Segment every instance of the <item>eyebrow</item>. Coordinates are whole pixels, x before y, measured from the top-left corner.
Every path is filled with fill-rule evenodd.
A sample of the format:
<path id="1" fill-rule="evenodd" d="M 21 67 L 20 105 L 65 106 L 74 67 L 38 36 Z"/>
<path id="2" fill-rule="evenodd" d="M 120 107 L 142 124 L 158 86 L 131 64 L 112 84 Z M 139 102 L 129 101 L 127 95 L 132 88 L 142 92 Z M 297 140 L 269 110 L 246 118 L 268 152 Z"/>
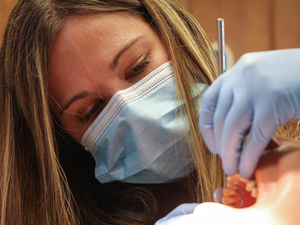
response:
<path id="1" fill-rule="evenodd" d="M 118 53 L 114 58 L 111 64 L 110 65 L 111 70 L 113 71 L 118 65 L 118 61 L 122 54 L 135 44 L 140 38 L 144 37 L 145 36 L 140 36 L 132 40 L 126 44 L 124 46 Z"/>
<path id="2" fill-rule="evenodd" d="M 65 107 L 62 107 L 61 111 L 58 113 L 61 114 L 74 102 L 80 99 L 87 97 L 89 94 L 90 96 L 90 93 L 86 91 L 82 91 L 84 92 L 81 92 L 73 96 L 68 102 Z"/>
<path id="3" fill-rule="evenodd" d="M 122 54 L 135 44 L 139 39 L 144 37 L 145 36 L 140 36 L 132 40 L 123 46 L 123 47 L 114 58 L 111 64 L 110 65 L 111 70 L 114 70 L 118 65 L 118 61 Z M 82 92 L 77 94 L 72 97 L 68 102 L 64 108 L 63 106 L 59 113 L 60 114 L 61 114 L 74 102 L 80 99 L 87 97 L 90 93 L 86 91 L 84 91 Z"/>

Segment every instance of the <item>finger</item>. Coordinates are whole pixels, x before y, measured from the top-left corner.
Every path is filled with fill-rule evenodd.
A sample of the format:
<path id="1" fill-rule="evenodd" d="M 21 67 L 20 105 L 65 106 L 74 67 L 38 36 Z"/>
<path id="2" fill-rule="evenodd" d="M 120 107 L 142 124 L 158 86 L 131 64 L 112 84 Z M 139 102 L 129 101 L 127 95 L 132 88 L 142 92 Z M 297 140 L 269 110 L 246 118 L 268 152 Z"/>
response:
<path id="1" fill-rule="evenodd" d="M 172 218 L 170 217 L 180 216 L 192 213 L 194 210 L 197 205 L 198 207 L 198 203 L 185 203 L 183 204 L 182 204 L 178 206 L 167 215 L 166 218 Z"/>
<path id="2" fill-rule="evenodd" d="M 177 220 L 185 215 L 191 214 L 199 204 L 197 203 L 185 203 L 187 204 L 182 204 L 177 207 L 164 217 L 159 220 L 154 224 L 157 225 L 168 225 L 175 224 L 175 223 Z"/>
<path id="3" fill-rule="evenodd" d="M 247 134 L 253 118 L 252 108 L 250 104 L 247 100 L 247 93 L 241 92 L 238 96 L 232 105 L 232 106 L 224 123 L 223 134 L 221 142 L 221 156 L 224 170 L 227 175 L 231 176 L 238 173 L 238 168 L 240 155 L 243 144 L 244 139 L 246 134 Z"/>
<path id="4" fill-rule="evenodd" d="M 203 98 L 201 105 L 200 111 L 199 122 L 199 127 L 202 135 L 207 146 L 210 150 L 212 153 L 217 154 L 218 152 L 218 148 L 217 150 L 214 134 L 214 128 L 213 119 L 219 94 L 219 91 L 221 87 L 222 83 L 222 79 L 217 79 L 208 89 L 204 95 Z"/>
<path id="5" fill-rule="evenodd" d="M 224 79 L 222 85 L 219 96 L 216 109 L 214 115 L 213 121 L 214 125 L 214 129 L 213 130 L 217 148 L 220 150 L 218 150 L 220 153 L 221 145 L 221 141 L 223 132 L 223 128 L 225 120 L 227 116 L 233 101 L 232 88 L 232 79 Z"/>
<path id="6" fill-rule="evenodd" d="M 275 132 L 278 126 L 273 118 L 274 118 L 271 113 L 265 111 L 263 114 L 258 112 L 256 117 L 254 118 L 252 126 L 250 130 L 249 136 L 245 145 L 240 159 L 239 168 L 239 172 L 242 177 L 250 177 L 253 173 L 257 165 L 259 159 L 262 153 L 268 144 L 270 140 Z"/>

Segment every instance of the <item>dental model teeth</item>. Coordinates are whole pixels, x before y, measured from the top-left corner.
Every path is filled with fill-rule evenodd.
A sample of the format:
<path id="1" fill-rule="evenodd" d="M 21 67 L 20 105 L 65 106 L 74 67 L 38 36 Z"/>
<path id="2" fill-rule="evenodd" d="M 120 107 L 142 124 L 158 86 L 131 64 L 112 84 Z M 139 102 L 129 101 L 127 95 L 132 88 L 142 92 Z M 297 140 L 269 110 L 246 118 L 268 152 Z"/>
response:
<path id="1" fill-rule="evenodd" d="M 246 183 L 246 188 L 244 188 L 248 191 L 252 191 L 253 188 L 256 187 L 256 181 L 255 180 L 251 180 Z"/>
<path id="2" fill-rule="evenodd" d="M 242 207 L 247 207 L 255 203 L 256 199 L 258 195 L 258 191 L 256 183 L 257 182 L 253 179 L 249 180 L 251 179 L 242 178 L 239 174 L 236 174 L 232 176 L 228 176 L 226 179 L 226 187 L 229 188 L 227 191 L 223 193 L 222 203 L 228 206 L 234 207 L 238 204 L 233 200 L 238 198 L 233 198 L 235 192 L 238 192 L 242 198 L 244 202 L 244 206 Z M 231 193 L 230 190 L 231 189 L 232 189 Z"/>
<path id="3" fill-rule="evenodd" d="M 246 187 L 245 189 L 250 192 L 251 192 L 251 196 L 256 198 L 257 196 L 257 191 L 256 182 L 255 180 L 251 180 L 246 183 Z"/>
<path id="4" fill-rule="evenodd" d="M 254 198 L 257 198 L 258 196 L 258 191 L 257 187 L 254 187 L 251 192 L 251 196 Z"/>

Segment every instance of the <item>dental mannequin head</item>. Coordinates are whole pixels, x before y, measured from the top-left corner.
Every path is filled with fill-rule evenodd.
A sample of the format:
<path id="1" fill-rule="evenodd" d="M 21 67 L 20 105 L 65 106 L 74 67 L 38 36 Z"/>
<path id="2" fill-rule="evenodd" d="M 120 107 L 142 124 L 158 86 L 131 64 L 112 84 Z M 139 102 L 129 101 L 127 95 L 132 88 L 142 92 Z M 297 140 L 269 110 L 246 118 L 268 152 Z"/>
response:
<path id="1" fill-rule="evenodd" d="M 298 196 L 299 198 L 300 172 L 300 142 L 292 139 L 285 138 L 278 136 L 274 136 L 268 147 L 261 157 L 257 168 L 254 175 L 258 190 L 258 195 L 255 204 L 249 207 L 238 209 L 228 206 L 216 203 L 204 203 L 199 205 L 195 210 L 193 214 L 185 216 L 178 220 L 177 224 L 201 224 L 201 221 L 209 221 L 210 224 L 217 224 L 219 223 L 231 225 L 246 224 L 283 225 L 295 225 L 299 224 L 300 218 L 298 211 L 299 205 Z M 219 215 L 217 217 L 212 215 Z"/>

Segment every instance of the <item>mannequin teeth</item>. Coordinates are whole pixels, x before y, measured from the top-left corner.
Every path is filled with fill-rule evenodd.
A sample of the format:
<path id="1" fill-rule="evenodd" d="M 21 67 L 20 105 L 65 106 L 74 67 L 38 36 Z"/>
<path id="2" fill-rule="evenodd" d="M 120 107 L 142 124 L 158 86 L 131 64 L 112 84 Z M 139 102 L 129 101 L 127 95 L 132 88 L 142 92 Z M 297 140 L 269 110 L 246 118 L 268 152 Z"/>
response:
<path id="1" fill-rule="evenodd" d="M 255 180 L 251 180 L 247 182 L 246 185 L 245 189 L 250 192 L 251 191 L 256 187 L 256 181 Z"/>
<path id="2" fill-rule="evenodd" d="M 234 174 L 233 176 L 228 176 L 228 178 L 239 179 L 242 177 L 238 174 Z"/>
<path id="3" fill-rule="evenodd" d="M 222 203 L 226 205 L 231 205 L 235 203 L 235 198 L 234 197 L 226 196 L 228 197 L 223 197 L 222 199 Z"/>
<path id="4" fill-rule="evenodd" d="M 250 180 L 251 179 L 247 178 L 240 177 L 240 181 L 241 181 L 245 183 L 249 182 Z"/>
<path id="5" fill-rule="evenodd" d="M 237 190 L 239 183 L 238 181 L 234 180 L 231 179 L 231 177 L 227 177 L 226 185 L 229 189 L 230 188 L 234 190 Z"/>
<path id="6" fill-rule="evenodd" d="M 241 181 L 245 183 L 246 183 L 251 179 L 249 178 L 245 178 L 240 176 L 240 174 L 236 174 L 232 176 L 228 176 L 227 179 L 229 178 L 231 180 L 236 180 Z"/>
<path id="7" fill-rule="evenodd" d="M 240 174 L 236 174 L 232 176 L 228 176 L 226 179 L 226 183 L 227 187 L 234 190 L 238 190 L 239 182 L 243 182 L 246 183 L 245 190 L 249 192 L 251 192 L 251 196 L 254 198 L 257 198 L 258 194 L 258 188 L 257 190 L 256 180 L 252 178 L 250 181 L 250 178 L 244 178 L 239 175 Z M 230 205 L 230 202 L 229 204 L 226 205 Z"/>
<path id="8" fill-rule="evenodd" d="M 257 198 L 258 194 L 258 191 L 257 187 L 254 187 L 251 192 L 251 196 L 254 198 Z"/>
<path id="9" fill-rule="evenodd" d="M 227 178 L 226 182 L 231 184 L 234 185 L 238 185 L 239 183 L 239 181 L 237 180 L 232 179 L 234 178 L 228 177 Z"/>
<path id="10" fill-rule="evenodd" d="M 227 185 L 227 188 L 229 188 L 233 190 L 237 191 L 238 187 L 237 186 L 233 186 Z"/>
<path id="11" fill-rule="evenodd" d="M 236 193 L 233 188 L 229 187 L 223 190 L 223 197 L 234 196 Z"/>

